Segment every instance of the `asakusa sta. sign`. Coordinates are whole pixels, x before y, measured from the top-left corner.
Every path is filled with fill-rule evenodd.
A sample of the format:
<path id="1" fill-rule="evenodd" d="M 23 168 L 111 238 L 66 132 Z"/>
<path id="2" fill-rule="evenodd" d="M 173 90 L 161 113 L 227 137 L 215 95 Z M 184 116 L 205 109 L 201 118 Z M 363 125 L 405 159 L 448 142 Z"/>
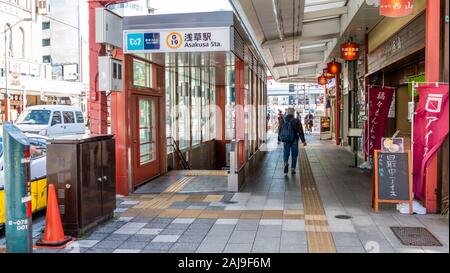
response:
<path id="1" fill-rule="evenodd" d="M 182 29 L 141 30 L 136 30 L 124 31 L 124 47 L 125 53 L 154 53 L 177 52 L 197 52 L 220 51 L 229 51 L 231 42 L 230 31 L 230 27 L 220 27 L 216 28 L 204 28 Z"/>

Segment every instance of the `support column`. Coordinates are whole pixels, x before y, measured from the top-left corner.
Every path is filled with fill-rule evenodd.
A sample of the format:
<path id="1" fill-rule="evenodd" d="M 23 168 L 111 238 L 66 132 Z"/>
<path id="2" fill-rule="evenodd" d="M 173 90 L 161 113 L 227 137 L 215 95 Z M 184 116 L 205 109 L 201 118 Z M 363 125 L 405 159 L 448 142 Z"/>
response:
<path id="1" fill-rule="evenodd" d="M 335 77 L 336 82 L 336 86 L 335 97 L 336 95 L 335 102 L 335 135 L 336 145 L 340 145 L 340 106 L 341 102 L 340 93 L 341 92 L 340 87 L 340 70 L 339 73 L 337 73 Z"/>
<path id="2" fill-rule="evenodd" d="M 425 76 L 427 82 L 439 82 L 440 76 L 440 20 L 441 16 L 440 7 L 440 1 L 432 0 L 427 0 L 426 6 L 425 47 Z M 437 199 L 438 165 L 438 153 L 436 153 L 430 160 L 425 173 L 424 189 L 424 205 L 427 209 L 428 213 L 437 213 Z"/>

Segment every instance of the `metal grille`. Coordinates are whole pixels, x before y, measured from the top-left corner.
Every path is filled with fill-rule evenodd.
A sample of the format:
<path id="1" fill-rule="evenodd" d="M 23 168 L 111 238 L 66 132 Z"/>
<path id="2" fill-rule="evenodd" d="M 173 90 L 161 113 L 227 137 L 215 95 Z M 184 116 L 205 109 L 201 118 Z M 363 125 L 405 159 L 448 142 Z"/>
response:
<path id="1" fill-rule="evenodd" d="M 242 38 L 239 34 L 238 31 L 234 28 L 232 28 L 234 42 L 232 50 L 239 58 L 244 59 L 244 42 Z"/>
<path id="2" fill-rule="evenodd" d="M 438 241 L 434 235 L 429 232 L 426 228 L 418 227 L 391 227 L 391 229 L 396 236 L 401 242 L 403 245 L 414 246 L 442 246 L 442 244 Z"/>

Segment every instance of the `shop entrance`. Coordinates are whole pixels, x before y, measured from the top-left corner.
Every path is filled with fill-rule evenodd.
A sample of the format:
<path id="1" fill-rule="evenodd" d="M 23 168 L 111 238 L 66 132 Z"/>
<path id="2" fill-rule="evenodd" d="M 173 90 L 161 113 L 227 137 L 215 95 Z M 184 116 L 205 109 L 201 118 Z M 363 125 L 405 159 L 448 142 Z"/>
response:
<path id="1" fill-rule="evenodd" d="M 159 175 L 160 175 L 160 161 L 159 157 L 160 153 L 160 144 L 158 139 L 159 131 L 158 117 L 159 113 L 159 98 L 154 96 L 137 95 L 133 95 L 132 102 L 132 114 L 133 130 L 132 134 L 133 150 L 133 177 L 134 175 L 133 184 L 134 188 L 144 183 L 150 179 Z"/>

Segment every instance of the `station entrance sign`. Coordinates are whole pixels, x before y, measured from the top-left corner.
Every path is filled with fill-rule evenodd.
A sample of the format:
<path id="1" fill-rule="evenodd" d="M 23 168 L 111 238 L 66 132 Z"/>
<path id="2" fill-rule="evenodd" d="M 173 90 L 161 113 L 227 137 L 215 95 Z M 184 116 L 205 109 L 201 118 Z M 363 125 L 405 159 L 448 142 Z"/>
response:
<path id="1" fill-rule="evenodd" d="M 125 53 L 155 53 L 178 52 L 199 52 L 222 51 L 230 51 L 231 45 L 230 27 L 216 27 L 212 28 L 173 29 L 149 30 L 128 30 L 124 31 L 124 49 Z"/>

